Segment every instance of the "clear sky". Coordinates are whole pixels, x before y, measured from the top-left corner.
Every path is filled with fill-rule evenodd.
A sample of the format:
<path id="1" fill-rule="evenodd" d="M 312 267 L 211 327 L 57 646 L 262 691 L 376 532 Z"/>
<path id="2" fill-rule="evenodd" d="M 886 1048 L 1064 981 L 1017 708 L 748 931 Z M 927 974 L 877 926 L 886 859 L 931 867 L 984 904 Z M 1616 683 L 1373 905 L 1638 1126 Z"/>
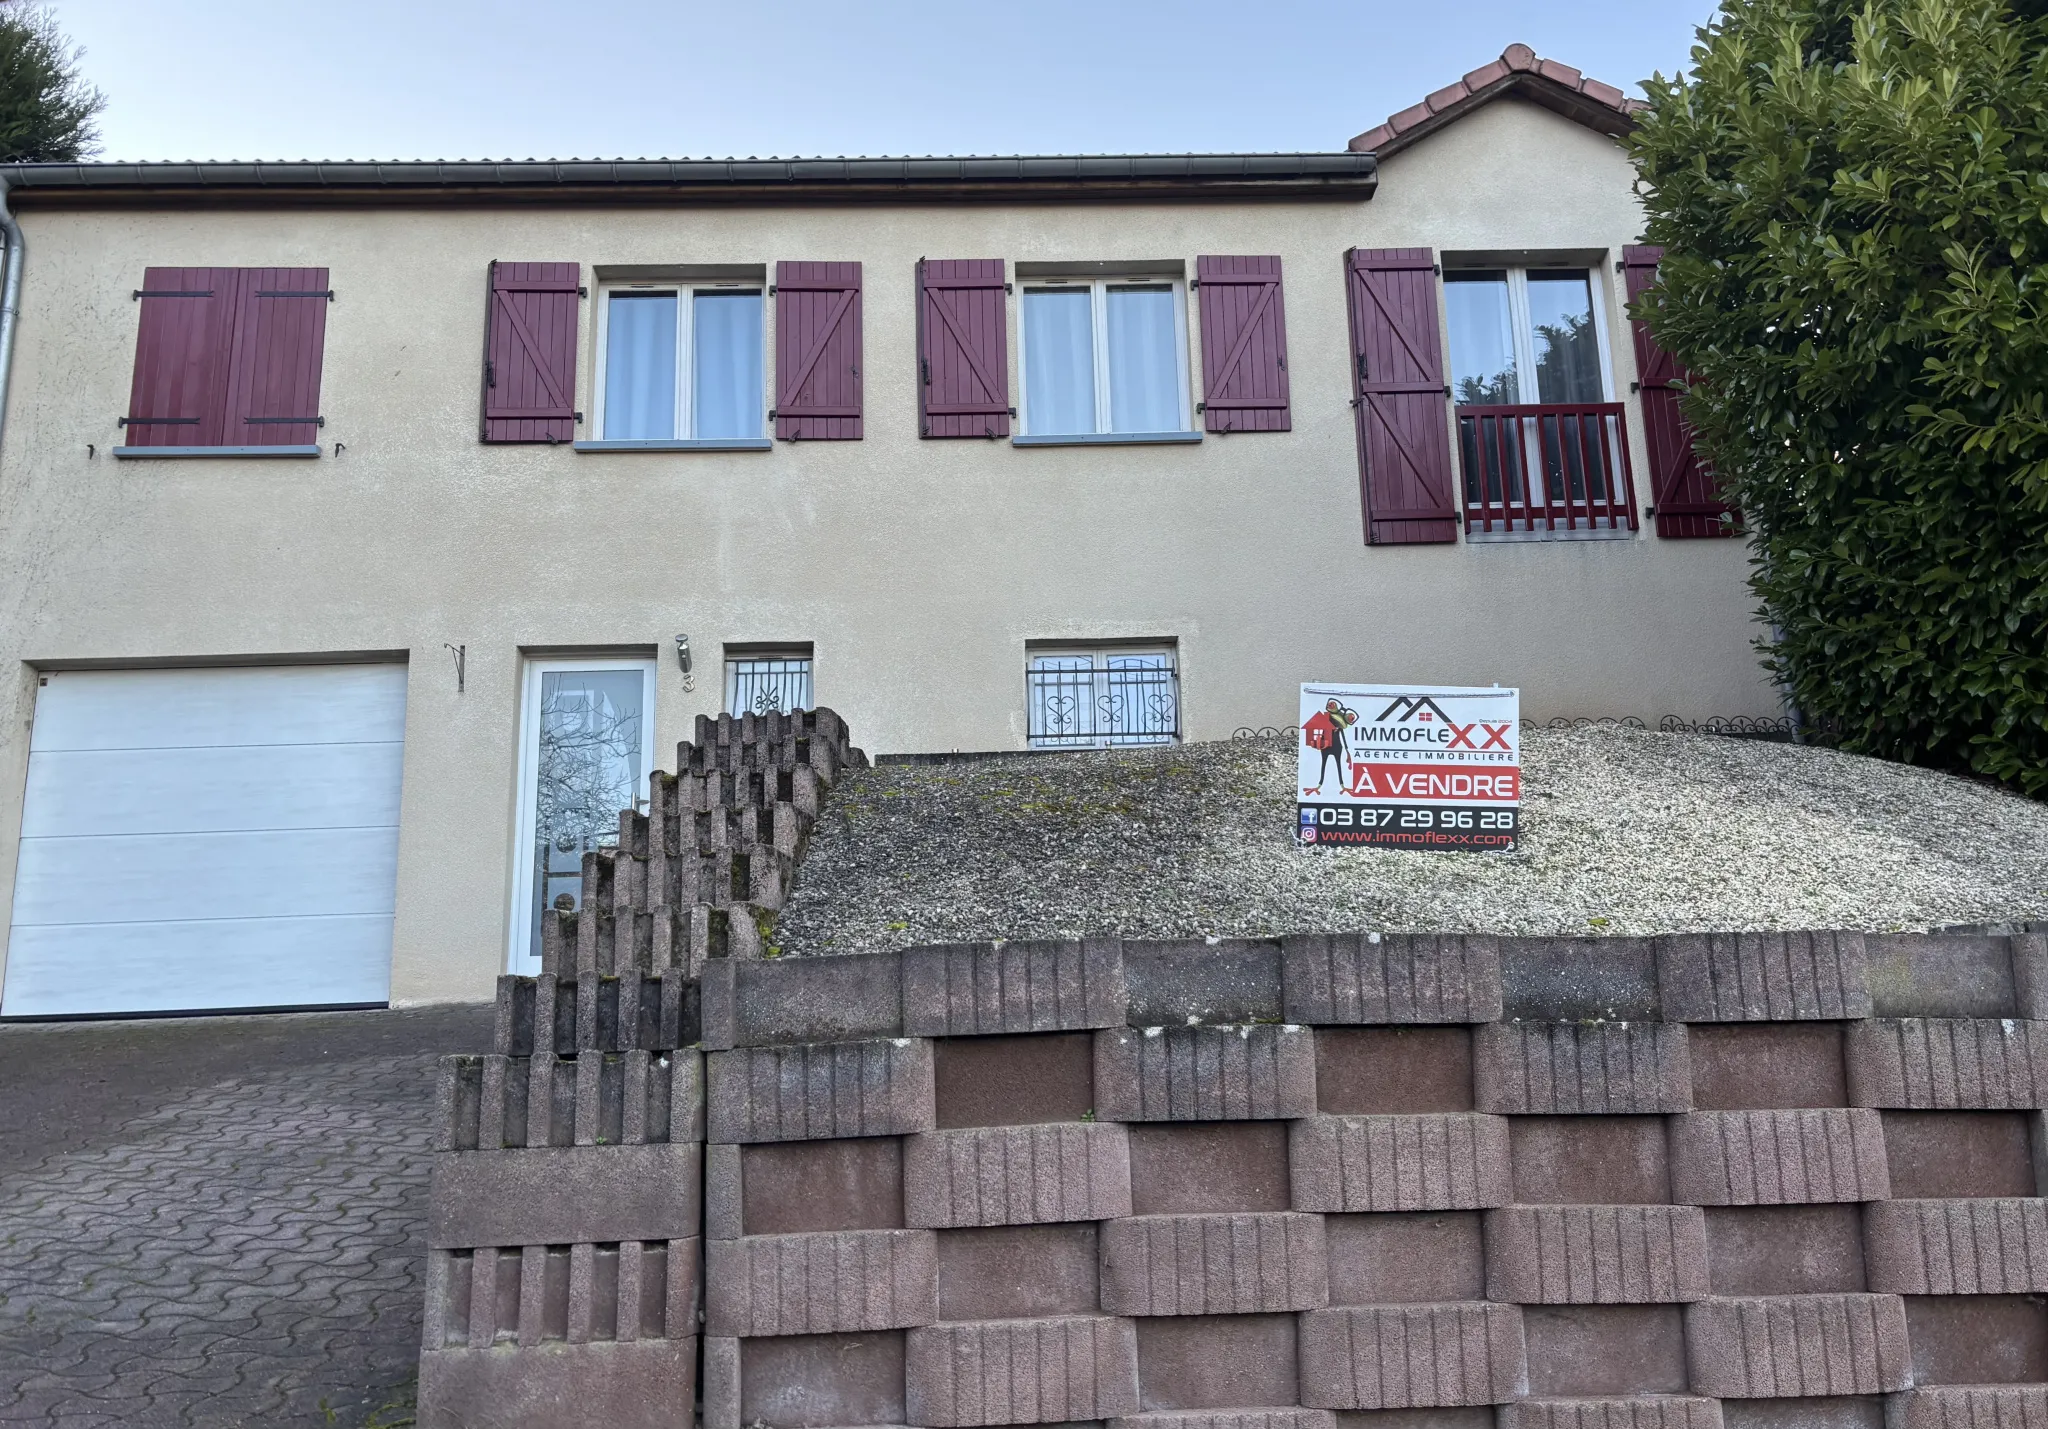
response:
<path id="1" fill-rule="evenodd" d="M 1648 74 L 1684 67 L 1695 28 L 1713 14 L 1712 0 L 1457 0 L 1263 0 L 1227 5 L 1211 0 L 1030 0 L 1014 5 L 796 0 L 580 0 L 54 0 L 60 22 L 87 51 L 83 70 L 110 98 L 102 123 L 105 159 L 547 157 L 1327 151 L 1519 41 L 1629 91 Z"/>

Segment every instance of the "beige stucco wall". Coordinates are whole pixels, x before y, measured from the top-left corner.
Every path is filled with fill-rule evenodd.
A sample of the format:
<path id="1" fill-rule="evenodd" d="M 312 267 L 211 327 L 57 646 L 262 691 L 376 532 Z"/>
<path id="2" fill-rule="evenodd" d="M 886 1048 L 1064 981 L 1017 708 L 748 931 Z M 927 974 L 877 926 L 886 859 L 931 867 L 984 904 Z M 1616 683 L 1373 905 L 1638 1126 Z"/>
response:
<path id="1" fill-rule="evenodd" d="M 1756 667 L 1739 544 L 1655 540 L 1369 548 L 1364 543 L 1349 387 L 1342 253 L 1351 246 L 1600 250 L 1616 391 L 1635 376 L 1613 258 L 1640 228 L 1626 161 L 1612 141 L 1513 100 L 1494 105 L 1386 163 L 1371 202 L 722 208 L 499 207 L 464 210 L 25 211 L 30 252 L 0 482 L 0 655 L 18 675 L 0 686 L 0 899 L 10 890 L 36 663 L 404 650 L 411 660 L 393 988 L 398 1002 L 485 996 L 506 954 L 521 650 L 659 646 L 658 751 L 719 705 L 724 642 L 814 641 L 817 699 L 843 711 L 870 752 L 1022 747 L 1024 642 L 1065 637 L 1171 637 L 1179 642 L 1187 736 L 1225 739 L 1235 726 L 1291 723 L 1298 681 L 1323 678 L 1519 684 L 1528 714 L 1764 714 L 1775 704 Z M 866 440 L 777 446 L 771 453 L 577 454 L 565 447 L 484 447 L 475 439 L 486 266 L 492 258 L 612 264 L 860 260 L 865 264 Z M 1033 448 L 916 438 L 913 266 L 917 257 L 1185 260 L 1205 252 L 1283 255 L 1295 429 L 1177 447 Z M 322 394 L 327 449 L 318 460 L 115 462 L 144 266 L 326 265 L 333 283 Z M 683 630 L 699 654 L 695 693 L 685 694 L 669 644 Z M 459 695 L 443 642 L 468 646 L 468 688 Z M 1638 423 L 1633 435 L 1638 507 L 1649 502 Z"/>

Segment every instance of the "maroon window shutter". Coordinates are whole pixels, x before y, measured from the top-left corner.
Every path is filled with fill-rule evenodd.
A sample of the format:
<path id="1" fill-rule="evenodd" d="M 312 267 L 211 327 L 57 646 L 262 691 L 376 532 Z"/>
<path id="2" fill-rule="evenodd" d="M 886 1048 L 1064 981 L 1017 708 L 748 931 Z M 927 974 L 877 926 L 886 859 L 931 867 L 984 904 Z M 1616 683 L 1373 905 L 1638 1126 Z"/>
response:
<path id="1" fill-rule="evenodd" d="M 1004 260 L 920 260 L 917 267 L 920 431 L 926 438 L 992 438 L 1009 436 L 1013 411 L 1008 398 L 1007 288 Z"/>
<path id="2" fill-rule="evenodd" d="M 1200 256 L 1197 261 L 1204 381 L 1204 414 L 1209 432 L 1291 431 L 1280 257 L 1274 256 Z"/>
<path id="3" fill-rule="evenodd" d="M 778 262 L 776 284 L 776 437 L 787 440 L 859 440 L 862 436 L 862 386 L 861 265 L 857 262 Z"/>
<path id="4" fill-rule="evenodd" d="M 1438 280 L 1431 249 L 1349 250 L 1346 257 L 1355 398 L 1368 544 L 1453 543 L 1458 520 L 1448 427 L 1447 396 L 1440 338 Z"/>
<path id="5" fill-rule="evenodd" d="M 574 406 L 576 356 L 579 324 L 580 264 L 572 262 L 495 262 L 491 263 L 481 440 L 490 443 L 559 443 L 574 440 L 577 415 Z"/>
<path id="6" fill-rule="evenodd" d="M 226 444 L 226 400 L 242 274 L 238 268 L 147 268 L 137 298 L 140 308 L 137 347 L 128 408 L 123 421 L 124 443 L 133 446 L 218 446 Z"/>
<path id="7" fill-rule="evenodd" d="M 322 268 L 254 268 L 242 270 L 242 285 L 227 392 L 225 445 L 235 446 L 312 445 L 318 441 L 325 321 L 329 304 L 329 270 Z"/>
<path id="8" fill-rule="evenodd" d="M 1677 384 L 1686 380 L 1671 355 L 1657 344 L 1646 323 L 1638 318 L 1631 321 L 1638 372 L 1638 386 L 1647 441 L 1657 533 L 1662 538 L 1708 538 L 1733 534 L 1736 523 L 1722 520 L 1734 510 L 1720 498 L 1712 473 L 1695 454 L 1692 434 L 1680 411 Z M 1629 247 L 1622 251 L 1627 298 L 1632 303 L 1653 285 L 1663 251 L 1660 247 Z"/>

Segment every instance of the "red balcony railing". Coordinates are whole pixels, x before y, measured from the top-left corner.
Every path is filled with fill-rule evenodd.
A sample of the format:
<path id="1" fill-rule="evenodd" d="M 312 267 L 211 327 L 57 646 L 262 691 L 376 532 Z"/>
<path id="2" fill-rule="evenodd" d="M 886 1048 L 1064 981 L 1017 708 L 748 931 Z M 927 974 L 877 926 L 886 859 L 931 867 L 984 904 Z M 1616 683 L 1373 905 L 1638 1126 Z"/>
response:
<path id="1" fill-rule="evenodd" d="M 1622 403 L 1601 404 L 1457 406 L 1456 415 L 1465 488 L 1466 532 L 1634 531 L 1637 525 Z"/>

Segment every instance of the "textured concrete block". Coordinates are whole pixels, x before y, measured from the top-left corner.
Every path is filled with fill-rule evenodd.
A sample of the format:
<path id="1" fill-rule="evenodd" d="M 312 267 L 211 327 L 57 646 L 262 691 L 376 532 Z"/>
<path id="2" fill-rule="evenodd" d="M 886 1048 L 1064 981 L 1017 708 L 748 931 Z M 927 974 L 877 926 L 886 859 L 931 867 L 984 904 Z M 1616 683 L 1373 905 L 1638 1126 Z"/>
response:
<path id="1" fill-rule="evenodd" d="M 1512 1201 L 1524 1204 L 1666 1204 L 1672 1201 L 1665 1117 L 1640 1115 L 1610 1116 L 1520 1116 L 1507 1119 L 1513 1186 Z"/>
<path id="2" fill-rule="evenodd" d="M 1520 1304 L 1678 1303 L 1707 1298 L 1709 1283 L 1704 1213 L 1693 1206 L 1515 1206 L 1486 1212 L 1487 1299 Z"/>
<path id="3" fill-rule="evenodd" d="M 1140 1402 L 1147 1411 L 1231 1410 L 1243 1407 L 1292 1406 L 1299 1403 L 1297 1315 L 1273 1314 L 1141 1318 L 1135 1321 Z"/>
<path id="4" fill-rule="evenodd" d="M 704 1147 L 704 1224 L 706 1240 L 734 1240 L 744 1234 L 744 1186 L 742 1148 L 736 1145 L 723 1144 Z"/>
<path id="5" fill-rule="evenodd" d="M 1720 1401 L 1691 1395 L 1647 1395 L 1617 1398 L 1583 1398 L 1526 1399 L 1499 1407 L 1498 1429 L 1724 1429 Z"/>
<path id="6" fill-rule="evenodd" d="M 676 1405 L 690 1405 L 694 1394 L 697 1354 L 694 1338 L 621 1343 L 551 1344 L 529 1349 L 454 1349 L 424 1353 L 420 1359 L 417 1412 L 420 1429 L 555 1429 L 571 1423 L 602 1424 L 612 1429 L 670 1429 L 676 1422 Z"/>
<path id="7" fill-rule="evenodd" d="M 938 1127 L 948 1128 L 1084 1121 L 1092 1117 L 1095 1105 L 1093 1032 L 1082 1032 L 941 1038 L 933 1042 Z"/>
<path id="8" fill-rule="evenodd" d="M 2048 1429 L 2048 1384 L 2014 1384 L 1915 1388 L 1892 1398 L 1887 1404 L 1886 1429 Z"/>
<path id="9" fill-rule="evenodd" d="M 2008 937 L 2009 954 L 2014 991 L 2015 1013 L 2022 1018 L 2032 1020 L 2048 1019 L 2048 928 L 2037 927 L 2036 931 L 2016 933 Z"/>
<path id="10" fill-rule="evenodd" d="M 1671 1304 L 1525 1306 L 1522 1315 L 1529 1375 L 1528 1393 L 1538 1398 L 1578 1398 L 1683 1393 L 1689 1390 L 1682 1306 Z"/>
<path id="11" fill-rule="evenodd" d="M 930 1130 L 936 1122 L 931 1043 L 922 1040 L 899 1039 L 721 1051 L 708 1055 L 708 1140 L 735 1143 L 891 1135 Z"/>
<path id="12" fill-rule="evenodd" d="M 462 1152 L 435 1157 L 430 1172 L 428 1239 L 431 1246 L 458 1248 L 504 1245 L 685 1239 L 698 1234 L 700 1148 L 695 1142 L 628 1146 L 610 1145 Z"/>
<path id="13" fill-rule="evenodd" d="M 1449 1299 L 1478 1301 L 1486 1298 L 1484 1239 L 1480 1211 L 1336 1214 L 1323 1217 L 1329 1256 L 1330 1304 L 1337 1305 L 1440 1302 Z"/>
<path id="14" fill-rule="evenodd" d="M 1431 935 L 1338 934 L 1293 936 L 1282 940 L 1283 1014 L 1288 1021 L 1307 1025 L 1477 1023 L 1497 1020 L 1501 1014 L 1501 971 L 1496 939 L 1481 935 Z"/>
<path id="15" fill-rule="evenodd" d="M 1678 1112 L 1691 1108 L 1690 1071 L 1685 1028 L 1674 1023 L 1495 1023 L 1475 1033 L 1475 1104 L 1480 1111 L 1519 1114 L 1602 1114 Z"/>
<path id="16" fill-rule="evenodd" d="M 1912 1383 L 1919 1385 L 2048 1383 L 2048 1302 L 2038 1295 L 1973 1294 L 1967 1295 L 1904 1297 L 1905 1317 L 1911 1352 Z"/>
<path id="17" fill-rule="evenodd" d="M 1286 1119 L 1313 1115 L 1316 1107 L 1314 1035 L 1306 1028 L 1283 1025 L 1247 1025 L 1222 1027 L 1121 1028 L 1099 1031 L 1095 1041 L 1095 1079 L 1098 1116 L 1111 1121 L 1198 1121 L 1236 1119 Z"/>
<path id="18" fill-rule="evenodd" d="M 1464 1302 L 1313 1310 L 1301 1316 L 1300 1365 L 1301 1399 L 1306 1406 L 1338 1409 L 1393 1409 L 1506 1403 L 1526 1392 L 1527 1371 L 1520 1310 L 1509 1305 Z"/>
<path id="19" fill-rule="evenodd" d="M 919 1036 L 967 1036 L 1088 1029 L 1117 1026 L 1125 1021 L 1127 999 L 1121 942 L 1112 939 L 938 945 L 907 949 L 902 956 L 902 1001 L 905 1032 Z"/>
<path id="20" fill-rule="evenodd" d="M 706 1333 L 718 1337 L 809 1335 L 898 1328 L 932 1323 L 937 1317 L 936 1241 L 932 1232 L 920 1230 L 870 1230 L 748 1237 L 708 1244 L 706 1266 Z"/>
<path id="21" fill-rule="evenodd" d="M 1804 1022 L 1796 1023 L 1735 1023 L 1690 1025 L 1687 1033 L 1695 1110 L 1785 1109 L 1847 1106 L 1844 1024 L 1840 1022 Z"/>
<path id="22" fill-rule="evenodd" d="M 1133 1215 L 1291 1210 L 1288 1140 L 1291 1123 L 1270 1121 L 1231 1122 L 1134 1124 L 1126 1128 L 1130 1146 Z"/>
<path id="23" fill-rule="evenodd" d="M 472 1252 L 428 1251 L 421 1348 L 428 1351 L 458 1348 L 480 1349 L 516 1341 L 522 1348 L 555 1341 L 577 1343 L 689 1337 L 695 1333 L 701 1242 L 693 1238 L 666 1242 L 481 1247 Z"/>
<path id="24" fill-rule="evenodd" d="M 778 1337 L 729 1341 L 736 1370 L 735 1411 L 730 1420 L 712 1417 L 710 1352 L 718 1342 L 707 1338 L 705 1429 L 738 1429 L 743 1426 L 898 1425 L 905 1423 L 904 1384 L 904 1330 L 834 1335 Z M 686 1405 L 676 1415 L 679 1427 L 690 1423 Z"/>
<path id="25" fill-rule="evenodd" d="M 1507 937 L 1499 940 L 1503 989 L 1503 1016 L 1513 1022 L 1565 1022 L 1628 1023 L 1659 1020 L 1656 950 L 1652 939 L 1643 937 L 1590 936 L 1586 937 Z"/>
<path id="26" fill-rule="evenodd" d="M 1700 1023 L 1853 1019 L 1872 1015 L 1865 940 L 1860 932 L 1752 932 L 1665 935 L 1656 939 L 1662 1014 L 1667 1021 Z"/>
<path id="27" fill-rule="evenodd" d="M 2039 1193 L 2034 1159 L 2039 1150 L 2029 1124 L 2039 1120 L 2038 1114 L 1995 1111 L 1886 1111 L 1880 1113 L 1893 1198 L 1905 1199 L 2030 1197 Z"/>
<path id="28" fill-rule="evenodd" d="M 1124 939 L 1123 947 L 1127 1002 L 1126 1022 L 1137 1027 L 1281 1021 L 1283 1017 L 1282 958 L 1278 942 L 1223 939 L 1142 940 Z"/>
<path id="29" fill-rule="evenodd" d="M 912 1329 L 906 1337 L 905 1384 L 908 1423 L 945 1429 L 968 1426 L 1101 1420 L 1139 1411 L 1135 1328 L 1130 1320 L 1095 1316 L 963 1323 Z"/>
<path id="30" fill-rule="evenodd" d="M 946 1230 L 938 1234 L 939 1323 L 1096 1314 L 1100 1308 L 1098 1227 L 1091 1222 Z"/>
<path id="31" fill-rule="evenodd" d="M 1318 1103 L 1322 1112 L 1344 1115 L 1473 1111 L 1472 1031 L 1466 1026 L 1364 1027 L 1318 1027 L 1315 1032 Z"/>
<path id="32" fill-rule="evenodd" d="M 743 1233 L 757 1235 L 830 1231 L 904 1228 L 902 1142 L 893 1136 L 803 1142 L 752 1144 L 740 1149 Z"/>
<path id="33" fill-rule="evenodd" d="M 1870 1289 L 1865 1266 L 1862 1206 L 1854 1204 L 1819 1204 L 1815 1205 L 1720 1207 L 1704 1209 L 1712 1294 L 1719 1296 L 1767 1296 L 1859 1292 Z"/>
<path id="34" fill-rule="evenodd" d="M 727 957 L 708 961 L 702 971 L 702 1037 L 707 1050 L 803 1043 L 838 1042 L 899 1036 L 903 1031 L 899 953 L 748 960 Z"/>
<path id="35" fill-rule="evenodd" d="M 2003 1018 L 2020 1014 L 2009 942 L 2005 935 L 1873 934 L 1867 937 L 1873 1005 L 1871 1015 L 1880 1018 Z"/>
<path id="36" fill-rule="evenodd" d="M 2048 1023 L 2014 1020 L 1904 1018 L 1860 1022 L 1850 1026 L 1847 1043 L 1849 1093 L 1852 1104 L 1871 1107 L 1935 1109 L 2033 1109 L 2048 1106 Z"/>
<path id="37" fill-rule="evenodd" d="M 1723 1398 L 1767 1398 L 1864 1395 L 1900 1390 L 1911 1381 L 1904 1303 L 1896 1296 L 1879 1294 L 1826 1295 L 1711 1299 L 1686 1307 L 1686 1339 L 1694 1390 Z"/>
<path id="38" fill-rule="evenodd" d="M 1119 1315 L 1196 1316 L 1281 1312 L 1317 1308 L 1328 1303 L 1327 1256 L 1321 1216 L 1290 1212 L 1136 1217 L 1107 1222 L 1100 1230 L 1100 1303 L 1103 1310 Z"/>
<path id="39" fill-rule="evenodd" d="M 1284 1408 L 1254 1408 L 1151 1411 L 1135 1415 L 1119 1416 L 1108 1421 L 1104 1429 L 1336 1429 L 1335 1415 L 1327 1410 L 1288 1407 Z M 2037 1429 L 2032 1424 L 2025 1429 Z M 1699 1429 L 1714 1429 L 1710 1425 Z"/>
<path id="40" fill-rule="evenodd" d="M 1511 1200 L 1508 1123 L 1502 1118 L 1480 1114 L 1426 1114 L 1348 1117 L 1320 1116 L 1296 1121 L 1289 1127 L 1289 1155 L 1294 1209 L 1306 1211 L 1335 1212 L 1446 1210 L 1500 1206 Z"/>
<path id="41" fill-rule="evenodd" d="M 1734 1400 L 1722 1401 L 1722 1416 L 1726 1429 L 1884 1429 L 1886 1399 L 1882 1396 L 1856 1396 Z"/>
<path id="42" fill-rule="evenodd" d="M 1890 1195 L 1883 1129 L 1875 1111 L 1839 1108 L 1770 1111 L 1696 1112 L 1672 1119 L 1669 1132 L 1674 1200 L 1697 1205 L 1743 1205 L 1875 1201 Z"/>
<path id="43" fill-rule="evenodd" d="M 904 1209 L 908 1224 L 929 1227 L 984 1226 L 1111 1219 L 1131 1215 L 1131 1170 L 1126 1128 L 1110 1123 L 1072 1123 L 937 1131 L 908 1138 L 904 1144 Z"/>
<path id="44" fill-rule="evenodd" d="M 2035 1198 L 1883 1201 L 1867 1208 L 1865 1226 L 1869 1288 L 1875 1291 L 1909 1295 L 1968 1295 L 2048 1292 L 2048 1202 Z"/>

